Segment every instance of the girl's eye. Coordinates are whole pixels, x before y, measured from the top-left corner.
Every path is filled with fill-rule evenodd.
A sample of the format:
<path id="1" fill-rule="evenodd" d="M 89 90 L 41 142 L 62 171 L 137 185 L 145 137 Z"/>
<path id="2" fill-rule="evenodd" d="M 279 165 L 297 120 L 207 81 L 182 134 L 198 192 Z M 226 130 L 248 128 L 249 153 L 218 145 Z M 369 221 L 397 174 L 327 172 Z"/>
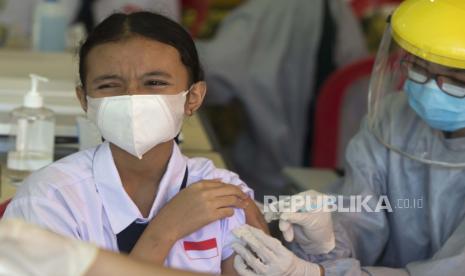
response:
<path id="1" fill-rule="evenodd" d="M 165 86 L 169 83 L 163 81 L 155 80 L 148 80 L 150 81 L 146 81 L 145 84 L 145 85 L 152 86 Z"/>
<path id="2" fill-rule="evenodd" d="M 98 85 L 97 88 L 99 90 L 107 89 L 112 88 L 118 87 L 118 85 L 116 84 L 100 84 L 102 85 Z"/>

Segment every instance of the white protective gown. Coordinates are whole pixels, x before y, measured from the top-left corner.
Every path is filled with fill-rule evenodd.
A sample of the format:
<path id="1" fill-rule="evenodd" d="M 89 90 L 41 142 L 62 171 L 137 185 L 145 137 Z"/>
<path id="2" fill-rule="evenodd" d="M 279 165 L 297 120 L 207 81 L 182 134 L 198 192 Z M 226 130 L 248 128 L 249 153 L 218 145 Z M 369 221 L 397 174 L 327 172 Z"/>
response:
<path id="1" fill-rule="evenodd" d="M 465 275 L 465 168 L 450 168 L 430 165 L 416 161 L 390 150 L 378 141 L 364 122 L 360 131 L 351 141 L 346 153 L 346 177 L 340 182 L 341 190 L 336 192 L 346 195 L 374 196 L 368 203 L 374 209 L 380 196 L 386 195 L 394 212 L 367 212 L 333 213 L 336 241 L 336 248 L 327 255 L 307 256 L 295 248 L 299 256 L 324 265 L 327 275 L 365 275 L 362 271 L 375 275 L 416 275 L 420 276 L 437 275 Z M 404 93 L 398 93 L 388 105 L 389 111 L 383 122 L 383 133 L 391 144 L 407 145 L 419 152 L 431 152 L 433 157 L 440 159 L 442 155 L 456 156 L 465 154 L 465 138 L 446 139 L 442 132 L 434 130 L 421 120 L 409 106 Z M 403 130 L 408 130 L 406 135 L 398 135 Z"/>

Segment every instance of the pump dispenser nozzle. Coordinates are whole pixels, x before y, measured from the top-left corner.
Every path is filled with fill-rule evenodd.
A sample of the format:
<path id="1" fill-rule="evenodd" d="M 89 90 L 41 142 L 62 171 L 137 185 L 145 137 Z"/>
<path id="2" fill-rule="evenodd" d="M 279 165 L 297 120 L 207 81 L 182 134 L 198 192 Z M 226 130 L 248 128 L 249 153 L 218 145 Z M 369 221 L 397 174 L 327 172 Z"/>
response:
<path id="1" fill-rule="evenodd" d="M 46 82 L 50 81 L 46 78 L 35 74 L 30 74 L 31 82 L 31 88 L 29 92 L 25 95 L 24 100 L 24 105 L 25 107 L 34 108 L 39 108 L 43 106 L 43 100 L 42 96 L 38 93 L 38 87 L 39 81 Z"/>

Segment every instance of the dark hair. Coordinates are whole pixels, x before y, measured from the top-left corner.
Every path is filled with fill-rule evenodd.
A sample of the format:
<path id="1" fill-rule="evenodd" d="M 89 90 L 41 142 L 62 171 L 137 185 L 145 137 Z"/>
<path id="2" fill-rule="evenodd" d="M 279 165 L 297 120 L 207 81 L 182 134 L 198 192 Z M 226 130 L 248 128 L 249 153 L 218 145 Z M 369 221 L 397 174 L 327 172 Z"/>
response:
<path id="1" fill-rule="evenodd" d="M 189 80 L 190 84 L 204 80 L 204 76 L 194 42 L 189 33 L 179 24 L 164 16 L 155 13 L 143 11 L 129 14 L 115 13 L 107 18 L 94 28 L 82 45 L 79 51 L 79 72 L 81 83 L 85 88 L 86 66 L 86 58 L 92 48 L 104 43 L 121 41 L 136 35 L 155 40 L 169 45 L 177 49 L 180 55 L 182 63 L 187 67 L 189 75 Z"/>

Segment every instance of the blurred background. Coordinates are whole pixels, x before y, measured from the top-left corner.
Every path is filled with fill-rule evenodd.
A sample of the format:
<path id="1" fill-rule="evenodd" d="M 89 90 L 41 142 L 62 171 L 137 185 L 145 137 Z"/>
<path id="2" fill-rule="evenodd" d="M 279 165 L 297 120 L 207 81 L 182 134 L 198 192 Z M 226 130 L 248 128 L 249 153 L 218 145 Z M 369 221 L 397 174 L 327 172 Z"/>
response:
<path id="1" fill-rule="evenodd" d="M 95 144 L 99 139 L 88 139 L 96 135 L 83 122 L 83 113 L 74 95 L 74 88 L 77 83 L 76 53 L 81 41 L 94 26 L 114 11 L 131 12 L 142 10 L 155 11 L 182 23 L 195 39 L 204 68 L 208 88 L 207 99 L 195 122 L 185 122 L 189 130 L 183 130 L 184 151 L 189 155 L 212 158 L 218 166 L 236 171 L 256 192 L 258 201 L 265 194 L 291 193 L 310 188 L 325 191 L 333 180 L 343 175 L 344 150 L 351 137 L 356 133 L 367 108 L 368 82 L 376 49 L 383 33 L 387 17 L 401 0 L 148 0 L 0 0 L 0 137 L 11 136 L 9 112 L 22 104 L 22 98 L 30 86 L 29 73 L 34 73 L 48 77 L 51 81 L 40 86 L 46 105 L 56 113 L 55 148 L 55 159 Z M 10 144 L 1 142 L 0 152 L 8 152 Z"/>

